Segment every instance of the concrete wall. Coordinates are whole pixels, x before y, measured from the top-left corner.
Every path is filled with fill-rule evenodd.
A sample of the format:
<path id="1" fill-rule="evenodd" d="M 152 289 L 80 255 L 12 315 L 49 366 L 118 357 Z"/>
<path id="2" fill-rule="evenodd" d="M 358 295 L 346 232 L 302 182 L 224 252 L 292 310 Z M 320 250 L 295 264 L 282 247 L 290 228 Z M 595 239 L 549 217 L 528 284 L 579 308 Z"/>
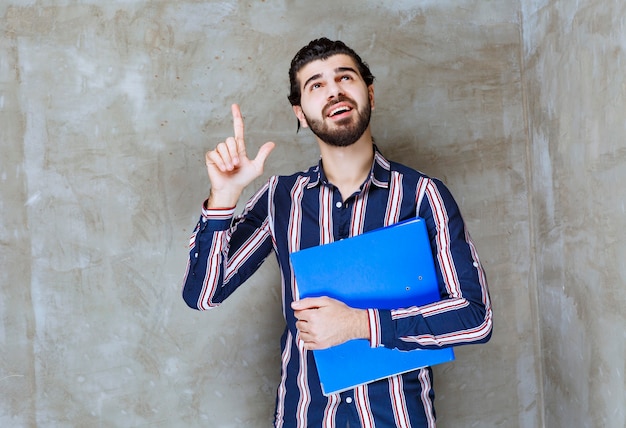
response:
<path id="1" fill-rule="evenodd" d="M 292 172 L 314 163 L 318 151 L 309 133 L 295 134 L 296 122 L 286 98 L 288 63 L 297 49 L 321 34 L 345 40 L 365 57 L 377 78 L 373 131 L 380 147 L 390 157 L 444 179 L 458 199 L 487 270 L 495 311 L 494 337 L 488 345 L 458 348 L 456 362 L 436 367 L 437 408 L 441 427 L 531 427 L 544 426 L 623 426 L 624 417 L 624 276 L 623 259 L 624 191 L 619 183 L 624 174 L 624 76 L 618 71 L 624 48 L 623 6 L 607 1 L 565 10 L 560 2 L 487 2 L 483 0 L 298 2 L 288 1 L 38 1 L 0 2 L 0 349 L 0 426 L 203 427 L 264 427 L 271 421 L 278 370 L 278 336 L 282 329 L 278 278 L 273 259 L 220 309 L 205 314 L 188 310 L 179 296 L 188 239 L 208 190 L 203 153 L 231 133 L 230 103 L 241 103 L 251 150 L 270 139 L 278 143 L 266 168 L 267 174 Z"/>
<path id="2" fill-rule="evenodd" d="M 545 1 L 523 1 L 524 84 L 529 116 L 531 183 L 533 253 L 538 281 L 544 389 L 545 425 L 549 427 L 626 427 L 626 381 L 625 377 L 626 299 L 626 215 L 626 75 L 623 68 L 626 63 L 626 3 L 619 1 L 591 1 L 577 2 L 549 0 Z"/>

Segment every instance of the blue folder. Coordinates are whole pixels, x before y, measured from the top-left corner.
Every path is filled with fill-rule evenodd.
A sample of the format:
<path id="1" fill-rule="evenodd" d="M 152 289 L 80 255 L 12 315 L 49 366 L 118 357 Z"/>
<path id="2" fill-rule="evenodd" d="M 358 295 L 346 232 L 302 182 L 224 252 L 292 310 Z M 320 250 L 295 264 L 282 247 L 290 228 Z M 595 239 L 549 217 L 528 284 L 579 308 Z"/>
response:
<path id="1" fill-rule="evenodd" d="M 440 299 L 430 244 L 424 220 L 418 217 L 339 241 L 295 252 L 290 255 L 300 298 L 329 296 L 357 308 L 395 309 L 428 304 Z M 313 351 L 323 393 L 327 396 L 364 384 L 421 368 L 454 360 L 453 348 L 430 350 L 419 349 L 408 351 L 385 348 L 371 348 L 366 339 L 357 339 L 326 349 Z"/>

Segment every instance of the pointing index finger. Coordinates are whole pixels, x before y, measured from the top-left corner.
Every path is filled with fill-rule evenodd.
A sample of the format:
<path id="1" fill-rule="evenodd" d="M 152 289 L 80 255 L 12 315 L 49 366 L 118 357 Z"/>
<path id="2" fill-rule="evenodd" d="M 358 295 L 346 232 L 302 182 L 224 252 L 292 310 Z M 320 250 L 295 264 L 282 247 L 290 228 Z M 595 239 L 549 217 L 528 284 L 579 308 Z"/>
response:
<path id="1" fill-rule="evenodd" d="M 236 103 L 231 106 L 232 117 L 233 115 L 234 138 L 237 143 L 237 147 L 239 152 L 245 151 L 244 136 L 244 125 L 242 116 L 239 107 Z"/>

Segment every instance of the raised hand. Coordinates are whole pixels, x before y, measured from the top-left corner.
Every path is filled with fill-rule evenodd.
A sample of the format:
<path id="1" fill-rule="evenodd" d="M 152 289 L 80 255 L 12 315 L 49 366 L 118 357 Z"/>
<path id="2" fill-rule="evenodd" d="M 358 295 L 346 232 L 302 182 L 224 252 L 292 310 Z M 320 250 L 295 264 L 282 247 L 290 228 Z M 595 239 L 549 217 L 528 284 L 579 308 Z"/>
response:
<path id="1" fill-rule="evenodd" d="M 234 207 L 244 188 L 263 173 L 264 163 L 275 146 L 274 142 L 266 142 L 259 150 L 256 157 L 252 160 L 247 157 L 244 135 L 244 125 L 242 116 L 238 105 L 234 103 L 231 108 L 233 118 L 234 136 L 228 138 L 223 142 L 219 143 L 215 149 L 207 152 L 205 158 L 208 174 L 211 184 L 211 192 L 208 204 L 209 208 L 221 208 Z"/>

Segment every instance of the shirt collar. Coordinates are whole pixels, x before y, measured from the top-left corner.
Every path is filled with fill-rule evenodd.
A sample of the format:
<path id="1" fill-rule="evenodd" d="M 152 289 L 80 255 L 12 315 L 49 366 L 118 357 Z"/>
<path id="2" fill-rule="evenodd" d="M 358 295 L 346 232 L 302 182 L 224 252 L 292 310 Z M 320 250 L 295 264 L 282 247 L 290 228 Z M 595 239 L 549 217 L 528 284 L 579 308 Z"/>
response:
<path id="1" fill-rule="evenodd" d="M 370 183 L 381 188 L 388 188 L 390 179 L 390 163 L 382 154 L 376 145 L 374 145 L 374 158 L 370 173 L 365 183 L 372 182 Z M 309 170 L 309 182 L 306 188 L 312 188 L 328 182 L 323 170 L 321 157 L 318 164 Z"/>

